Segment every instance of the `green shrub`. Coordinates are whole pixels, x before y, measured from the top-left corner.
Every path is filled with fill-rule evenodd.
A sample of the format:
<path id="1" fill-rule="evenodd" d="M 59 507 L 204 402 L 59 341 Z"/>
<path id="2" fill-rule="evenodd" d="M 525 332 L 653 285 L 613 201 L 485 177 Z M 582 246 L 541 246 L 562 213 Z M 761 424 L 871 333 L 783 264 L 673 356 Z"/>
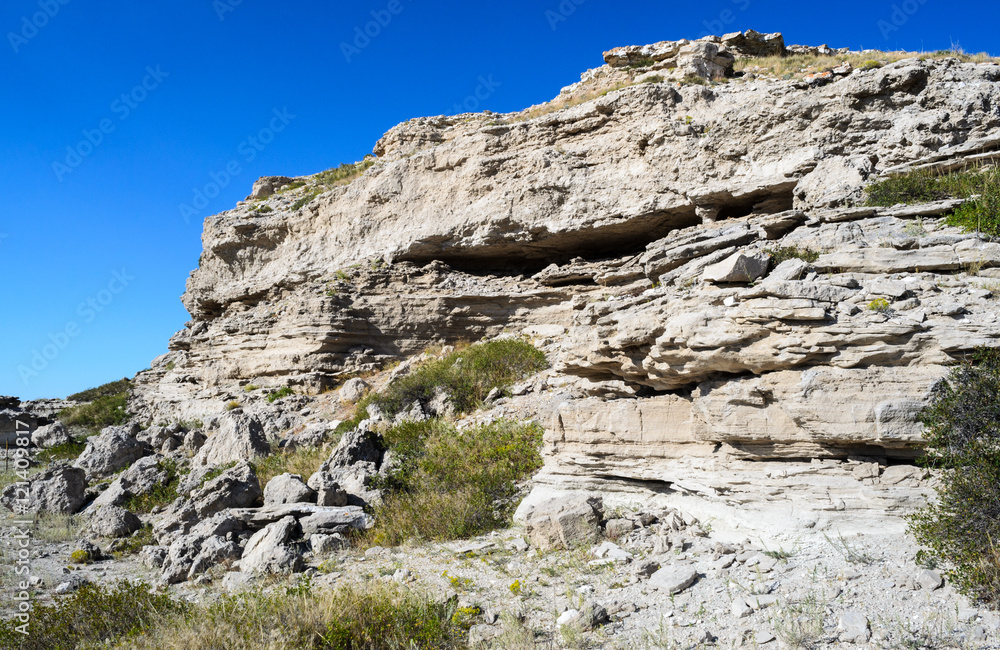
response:
<path id="1" fill-rule="evenodd" d="M 665 81 L 664 77 L 660 75 L 653 75 L 648 77 L 641 82 L 643 83 L 661 83 Z"/>
<path id="2" fill-rule="evenodd" d="M 69 442 L 54 446 L 39 452 L 37 459 L 43 463 L 50 463 L 54 461 L 69 461 L 77 459 L 86 447 L 86 442 L 74 438 Z"/>
<path id="3" fill-rule="evenodd" d="M 887 313 L 891 311 L 891 304 L 885 298 L 879 298 L 873 300 L 868 303 L 867 308 L 868 310 L 880 313 Z"/>
<path id="4" fill-rule="evenodd" d="M 383 435 L 387 448 L 392 451 L 396 463 L 388 478 L 380 486 L 388 489 L 388 494 L 376 511 L 376 526 L 368 535 L 369 541 L 381 545 L 396 545 L 414 536 L 424 539 L 442 540 L 466 538 L 510 525 L 520 489 L 519 484 L 541 468 L 542 428 L 536 424 L 523 424 L 505 420 L 461 430 L 439 418 L 420 422 L 404 422 L 390 427 Z"/>
<path id="5" fill-rule="evenodd" d="M 872 184 L 866 190 L 868 206 L 890 206 L 900 203 L 918 203 L 951 198 L 975 198 L 961 206 L 945 219 L 949 225 L 961 227 L 968 231 L 978 231 L 993 237 L 1000 236 L 1000 170 L 993 168 L 958 172 L 941 175 L 926 171 L 919 171 L 893 176 Z"/>
<path id="6" fill-rule="evenodd" d="M 124 424 L 130 418 L 126 409 L 128 395 L 127 391 L 112 395 L 102 395 L 89 403 L 61 410 L 57 417 L 67 427 L 77 426 L 86 428 L 91 434 L 96 434 L 104 427 Z"/>
<path id="7" fill-rule="evenodd" d="M 241 407 L 240 401 L 234 400 L 227 402 L 226 407 L 227 411 L 231 411 Z"/>
<path id="8" fill-rule="evenodd" d="M 322 193 L 322 191 L 318 189 L 310 190 L 302 197 L 293 203 L 291 210 L 295 211 L 309 204 L 314 199 Z"/>
<path id="9" fill-rule="evenodd" d="M 806 247 L 800 248 L 797 246 L 783 246 L 785 247 L 767 248 L 764 252 L 770 256 L 772 269 L 788 259 L 800 259 L 810 264 L 815 262 L 820 257 L 818 252 Z"/>
<path id="10" fill-rule="evenodd" d="M 1000 350 L 980 348 L 973 356 L 954 367 L 946 379 L 935 387 L 930 403 L 922 414 L 928 451 L 923 460 L 926 466 L 941 470 L 940 481 L 936 484 L 937 502 L 927 506 L 909 519 L 909 529 L 919 543 L 929 548 L 922 561 L 945 565 L 951 582 L 965 595 L 992 605 L 1000 604 Z"/>
<path id="11" fill-rule="evenodd" d="M 93 563 L 94 559 L 89 551 L 83 550 L 76 550 L 71 553 L 70 558 L 71 562 L 75 564 L 88 564 Z"/>
<path id="12" fill-rule="evenodd" d="M 116 396 L 131 389 L 132 385 L 130 379 L 126 378 L 125 378 L 93 388 L 68 396 L 66 400 L 82 402 L 90 402 L 102 397 Z"/>
<path id="13" fill-rule="evenodd" d="M 978 231 L 991 237 L 1000 237 L 1000 170 L 994 169 L 980 173 L 982 184 L 977 193 L 978 197 L 973 200 L 962 205 L 946 218 L 946 223 L 962 228 L 968 232 Z"/>
<path id="14" fill-rule="evenodd" d="M 286 386 L 272 393 L 267 396 L 267 401 L 271 403 L 288 396 L 295 394 L 295 391 L 290 387 Z"/>
<path id="15" fill-rule="evenodd" d="M 34 604 L 28 623 L 22 623 L 16 619 L 0 621 L 0 648 L 28 650 L 70 650 L 83 647 L 92 647 L 139 633 L 148 628 L 161 616 L 181 612 L 186 606 L 172 600 L 169 596 L 150 593 L 148 584 L 123 582 L 110 587 L 87 584 L 71 595 L 51 605 Z M 23 625 L 27 627 L 20 628 L 28 633 L 23 635 L 18 628 Z"/>
<path id="16" fill-rule="evenodd" d="M 637 69 L 649 67 L 655 64 L 656 60 L 650 57 L 640 57 L 629 62 L 629 64 L 625 66 L 625 69 Z"/>
<path id="17" fill-rule="evenodd" d="M 201 479 L 197 489 L 199 489 L 209 482 L 222 475 L 226 471 L 235 467 L 238 463 L 236 460 L 223 465 L 217 466 L 210 469 Z"/>
<path id="18" fill-rule="evenodd" d="M 882 67 L 882 63 L 874 59 L 870 59 L 863 62 L 858 68 L 866 71 L 869 70 L 877 69 Z"/>
<path id="19" fill-rule="evenodd" d="M 467 413 L 479 408 L 490 391 L 495 388 L 503 390 L 515 382 L 547 367 L 545 355 L 527 341 L 519 339 L 501 339 L 470 346 L 466 349 L 453 352 L 442 359 L 424 364 L 408 375 L 395 381 L 381 394 L 370 401 L 391 417 L 408 408 L 415 402 L 425 405 L 432 400 L 439 389 L 449 392 L 451 402 L 459 413 Z"/>
<path id="20" fill-rule="evenodd" d="M 176 460 L 165 458 L 157 462 L 157 466 L 167 473 L 167 480 L 160 482 L 148 493 L 130 496 L 123 505 L 124 508 L 135 513 L 148 513 L 158 506 L 164 506 L 175 500 L 178 495 L 177 489 L 180 479 L 180 473 Z"/>

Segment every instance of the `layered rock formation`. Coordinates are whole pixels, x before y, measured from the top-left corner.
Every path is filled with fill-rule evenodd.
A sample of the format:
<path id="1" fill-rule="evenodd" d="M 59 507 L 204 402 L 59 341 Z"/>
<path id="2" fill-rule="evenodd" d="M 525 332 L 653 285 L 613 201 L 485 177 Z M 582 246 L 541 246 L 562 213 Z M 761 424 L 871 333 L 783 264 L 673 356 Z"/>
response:
<path id="1" fill-rule="evenodd" d="M 546 419 L 548 463 L 538 481 L 547 486 L 656 491 L 709 498 L 727 518 L 748 502 L 803 509 L 801 525 L 816 526 L 825 511 L 881 513 L 919 501 L 918 475 L 896 476 L 874 465 L 912 460 L 919 450 L 918 412 L 946 365 L 978 345 L 996 345 L 1000 332 L 993 292 L 967 270 L 987 275 L 1000 265 L 1000 246 L 942 224 L 955 201 L 880 209 L 858 207 L 866 182 L 914 168 L 949 169 L 1000 157 L 1000 65 L 911 58 L 866 71 L 842 66 L 809 79 L 731 78 L 734 59 L 785 51 L 780 35 L 749 34 L 616 50 L 551 103 L 513 114 L 472 114 L 415 119 L 391 129 L 375 146 L 376 163 L 350 182 L 320 188 L 318 178 L 264 178 L 248 202 L 205 221 L 203 256 L 183 299 L 194 319 L 170 341 L 170 351 L 138 378 L 132 409 L 152 421 L 202 418 L 217 412 L 247 384 L 320 391 L 343 376 L 415 354 L 428 345 L 514 332 L 566 331 L 551 359 L 567 399 Z M 780 248 L 810 259 L 764 264 Z M 887 308 L 868 309 L 879 298 Z"/>

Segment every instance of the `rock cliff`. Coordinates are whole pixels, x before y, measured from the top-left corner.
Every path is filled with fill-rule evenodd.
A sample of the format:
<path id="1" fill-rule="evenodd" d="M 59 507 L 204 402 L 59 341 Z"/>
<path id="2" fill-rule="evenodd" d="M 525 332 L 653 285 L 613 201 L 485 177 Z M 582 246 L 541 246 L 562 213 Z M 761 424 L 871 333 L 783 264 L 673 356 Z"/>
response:
<path id="1" fill-rule="evenodd" d="M 920 472 L 883 466 L 907 462 L 920 452 L 918 413 L 945 366 L 977 346 L 999 344 L 998 289 L 983 279 L 1000 272 L 1000 245 L 943 224 L 956 200 L 878 209 L 861 206 L 864 187 L 872 180 L 914 169 L 954 169 L 1000 158 L 1000 65 L 914 55 L 880 65 L 844 64 L 782 78 L 733 67 L 740 58 L 786 53 L 781 36 L 749 33 L 615 50 L 551 102 L 511 114 L 482 113 L 414 119 L 393 128 L 373 147 L 375 156 L 335 176 L 261 179 L 249 200 L 204 222 L 204 253 L 182 299 L 193 318 L 137 382 L 131 409 L 151 420 L 201 419 L 219 412 L 249 384 L 319 392 L 350 375 L 419 353 L 429 346 L 517 331 L 547 341 L 556 406 L 536 415 L 546 426 L 546 467 L 537 478 L 538 490 L 573 487 L 702 499 L 702 511 L 758 528 L 785 519 L 805 527 L 828 526 L 840 513 L 856 527 L 876 526 L 885 513 L 920 502 Z M 830 50 L 788 48 L 794 53 L 829 54 Z M 776 265 L 779 250 L 797 253 Z"/>

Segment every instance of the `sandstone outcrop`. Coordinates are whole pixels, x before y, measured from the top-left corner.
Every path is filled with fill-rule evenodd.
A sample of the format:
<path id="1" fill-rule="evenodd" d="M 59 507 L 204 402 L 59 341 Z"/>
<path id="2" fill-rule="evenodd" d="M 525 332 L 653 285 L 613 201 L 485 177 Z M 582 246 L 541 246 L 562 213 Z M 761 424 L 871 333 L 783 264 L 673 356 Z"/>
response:
<path id="1" fill-rule="evenodd" d="M 902 511 L 921 501 L 920 483 L 881 481 L 896 463 L 909 464 L 920 452 L 919 411 L 948 364 L 980 345 L 1000 344 L 1000 322 L 988 276 L 1000 274 L 1000 245 L 943 223 L 960 200 L 881 208 L 862 206 L 865 185 L 878 178 L 915 169 L 950 170 L 1000 159 L 1000 65 L 915 56 L 873 68 L 846 64 L 789 79 L 732 72 L 737 59 L 793 53 L 847 54 L 838 50 L 785 46 L 782 36 L 749 33 L 610 50 L 604 66 L 587 72 L 552 102 L 518 113 L 423 117 L 393 127 L 375 146 L 376 161 L 350 182 L 324 187 L 317 178 L 261 179 L 250 202 L 205 220 L 202 261 L 188 282 L 184 302 L 193 318 L 169 343 L 169 352 L 138 377 L 130 409 L 149 421 L 206 420 L 210 435 L 195 462 L 206 467 L 266 453 L 266 437 L 294 426 L 294 403 L 269 405 L 246 394 L 248 384 L 315 393 L 434 345 L 519 331 L 545 342 L 562 401 L 542 417 L 546 424 L 546 467 L 536 479 L 541 493 L 566 488 L 661 495 L 678 503 L 695 498 L 717 516 L 760 528 L 794 501 L 790 520 L 803 528 L 872 523 L 876 513 Z M 308 481 L 323 506 L 369 501 L 369 483 L 383 459 L 377 455 L 340 467 L 334 459 Z M 235 457 L 223 454 L 221 411 L 234 399 L 247 405 L 225 418 L 256 418 L 261 428 Z M 357 381 L 340 393 L 349 402 L 365 389 Z M 853 471 L 861 465 L 878 469 L 861 479 Z M 323 444 L 319 434 L 301 443 Z"/>

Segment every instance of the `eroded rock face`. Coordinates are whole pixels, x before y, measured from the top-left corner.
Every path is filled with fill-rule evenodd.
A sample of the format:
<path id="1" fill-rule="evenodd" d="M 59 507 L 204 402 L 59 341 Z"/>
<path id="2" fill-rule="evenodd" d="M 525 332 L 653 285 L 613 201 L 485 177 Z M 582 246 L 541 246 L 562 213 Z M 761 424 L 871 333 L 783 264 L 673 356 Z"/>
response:
<path id="1" fill-rule="evenodd" d="M 805 79 L 736 78 L 718 85 L 659 83 L 657 77 L 726 75 L 736 57 L 837 51 L 785 45 L 781 35 L 746 33 L 612 50 L 604 67 L 589 71 L 554 102 L 518 114 L 420 118 L 392 128 L 375 146 L 377 160 L 364 174 L 295 210 L 292 205 L 309 188 L 261 198 L 271 213 L 241 207 L 205 220 L 203 261 L 189 280 L 184 300 L 194 319 L 170 341 L 170 351 L 138 378 L 133 410 L 154 420 L 207 419 L 250 384 L 315 391 L 340 383 L 340 377 L 414 355 L 429 345 L 492 336 L 509 329 L 549 342 L 550 360 L 568 396 L 547 423 L 544 487 L 595 489 L 614 481 L 716 499 L 719 516 L 733 515 L 727 495 L 740 494 L 760 522 L 783 504 L 775 494 L 744 493 L 741 481 L 801 492 L 812 505 L 791 517 L 805 527 L 831 525 L 825 512 L 870 513 L 905 508 L 920 500 L 918 487 L 856 477 L 837 462 L 907 462 L 920 452 L 919 410 L 949 364 L 978 345 L 1000 344 L 1000 326 L 991 291 L 962 271 L 1000 274 L 1000 245 L 947 226 L 942 219 L 960 200 L 886 208 L 862 207 L 864 186 L 876 178 L 917 168 L 944 171 L 1000 157 L 1000 65 L 910 58 L 869 71 L 842 65 Z M 335 456 L 308 482 L 322 506 L 366 502 L 382 457 L 353 456 L 344 464 Z M 233 436 L 216 427 L 194 461 L 201 468 L 265 453 L 266 439 L 232 420 Z M 364 394 L 357 381 L 342 393 L 348 402 Z"/>

